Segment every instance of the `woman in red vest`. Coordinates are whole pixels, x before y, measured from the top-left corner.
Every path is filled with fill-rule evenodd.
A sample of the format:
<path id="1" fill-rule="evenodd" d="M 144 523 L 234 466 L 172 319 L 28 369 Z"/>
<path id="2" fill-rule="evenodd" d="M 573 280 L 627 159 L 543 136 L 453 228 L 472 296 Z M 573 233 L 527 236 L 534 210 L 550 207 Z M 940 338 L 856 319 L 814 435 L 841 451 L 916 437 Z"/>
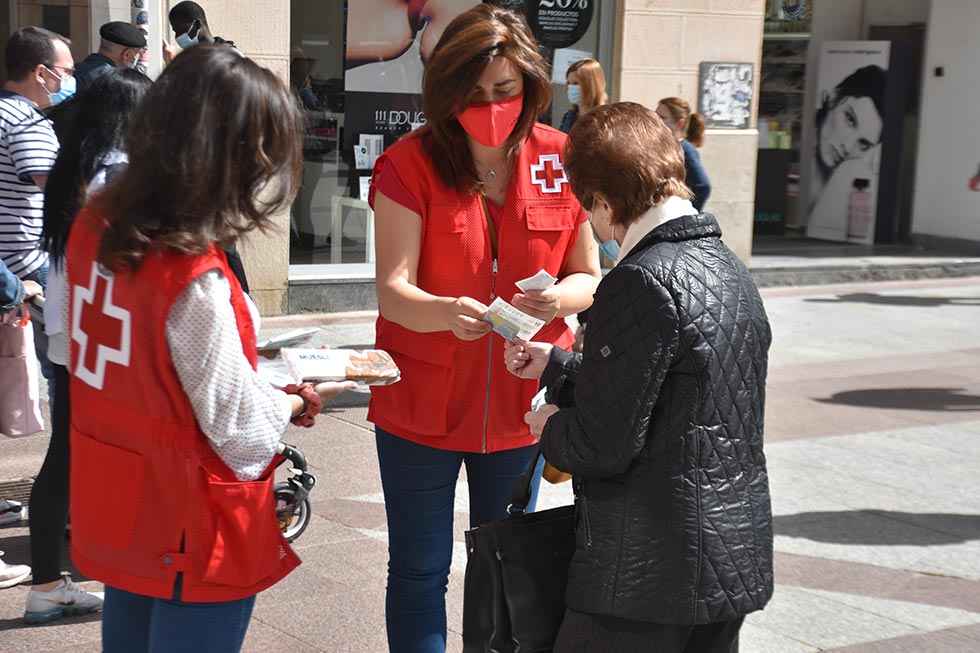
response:
<path id="1" fill-rule="evenodd" d="M 229 246 L 250 230 L 271 228 L 271 215 L 290 204 L 301 179 L 302 118 L 286 86 L 272 73 L 228 48 L 201 46 L 180 54 L 151 88 L 133 119 L 127 142 L 130 165 L 76 217 L 69 240 L 67 259 L 70 315 L 72 560 L 83 574 L 106 584 L 102 649 L 107 653 L 154 651 L 226 653 L 240 651 L 256 595 L 287 575 L 300 562 L 281 535 L 274 511 L 272 462 L 290 419 L 309 424 L 325 400 L 349 386 L 330 383 L 285 394 L 264 383 L 255 372 L 257 311 L 243 292 L 220 246 Z"/>
<path id="2" fill-rule="evenodd" d="M 379 460 L 388 518 L 390 558 L 387 591 L 388 640 L 392 652 L 444 652 L 446 636 L 445 594 L 453 549 L 454 492 L 461 464 L 466 464 L 471 526 L 503 517 L 514 481 L 528 466 L 536 440 L 522 419 L 539 386 L 510 376 L 502 363 L 504 342 L 484 320 L 489 304 L 498 297 L 546 323 L 534 339 L 568 348 L 574 340 L 563 318 L 589 307 L 600 275 L 596 248 L 585 212 L 572 194 L 561 163 L 567 136 L 535 121 L 551 104 L 548 69 L 524 21 L 513 13 L 485 3 L 459 16 L 447 27 L 426 68 L 422 103 L 429 124 L 388 149 L 378 162 L 373 182 L 377 241 L 377 283 L 380 313 L 376 344 L 393 355 L 403 373 L 400 384 L 373 390 L 369 419 L 376 425 Z M 544 291 L 521 293 L 515 283 L 544 269 L 560 281 Z"/>

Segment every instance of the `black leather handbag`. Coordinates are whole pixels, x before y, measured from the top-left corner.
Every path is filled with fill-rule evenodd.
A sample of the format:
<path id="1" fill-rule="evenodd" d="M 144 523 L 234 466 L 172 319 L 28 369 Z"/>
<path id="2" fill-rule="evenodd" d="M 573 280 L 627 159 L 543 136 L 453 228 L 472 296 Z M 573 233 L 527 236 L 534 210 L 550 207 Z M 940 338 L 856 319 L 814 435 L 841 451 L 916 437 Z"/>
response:
<path id="1" fill-rule="evenodd" d="M 467 561 L 464 592 L 463 637 L 465 653 L 535 653 L 551 651 L 564 616 L 568 568 L 575 549 L 575 506 L 566 506 L 535 513 L 526 513 L 531 494 L 531 483 L 540 452 L 517 484 L 507 518 L 474 528 L 466 533 Z"/>

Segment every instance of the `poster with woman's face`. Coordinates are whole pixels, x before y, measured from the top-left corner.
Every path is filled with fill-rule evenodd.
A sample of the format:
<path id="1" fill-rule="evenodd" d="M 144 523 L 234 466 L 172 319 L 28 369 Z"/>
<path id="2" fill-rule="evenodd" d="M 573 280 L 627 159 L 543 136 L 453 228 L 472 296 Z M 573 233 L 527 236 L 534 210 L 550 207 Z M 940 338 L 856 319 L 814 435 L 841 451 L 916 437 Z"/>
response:
<path id="1" fill-rule="evenodd" d="M 359 0 L 348 3 L 345 87 L 347 91 L 402 93 L 420 93 L 424 65 L 445 29 L 457 16 L 479 4 L 480 0 Z"/>
<path id="2" fill-rule="evenodd" d="M 808 235 L 815 238 L 871 244 L 874 239 L 881 151 L 885 122 L 884 114 L 890 47 L 889 42 L 832 42 L 824 44 L 820 59 L 815 127 L 816 131 L 815 147 L 802 155 L 813 157 L 812 176 L 808 201 Z"/>
<path id="3" fill-rule="evenodd" d="M 378 144 L 367 155 L 374 157 L 399 137 L 423 124 L 425 120 L 421 107 L 421 96 L 424 66 L 445 30 L 456 17 L 479 4 L 480 0 L 358 0 L 347 3 L 347 27 L 345 61 L 345 151 L 350 153 L 353 146 L 361 144 L 361 135 L 367 135 L 369 142 Z"/>

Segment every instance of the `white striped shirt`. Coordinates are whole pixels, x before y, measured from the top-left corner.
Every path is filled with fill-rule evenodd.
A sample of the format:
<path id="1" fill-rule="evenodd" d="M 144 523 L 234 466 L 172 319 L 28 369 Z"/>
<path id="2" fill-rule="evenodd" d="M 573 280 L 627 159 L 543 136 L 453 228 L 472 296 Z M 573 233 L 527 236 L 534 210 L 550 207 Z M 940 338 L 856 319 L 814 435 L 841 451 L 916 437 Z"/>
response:
<path id="1" fill-rule="evenodd" d="M 41 268 L 49 259 L 41 246 L 44 194 L 31 177 L 48 175 L 57 157 L 59 145 L 51 122 L 42 115 L 34 103 L 21 95 L 0 90 L 0 258 L 13 273 L 22 278 Z"/>

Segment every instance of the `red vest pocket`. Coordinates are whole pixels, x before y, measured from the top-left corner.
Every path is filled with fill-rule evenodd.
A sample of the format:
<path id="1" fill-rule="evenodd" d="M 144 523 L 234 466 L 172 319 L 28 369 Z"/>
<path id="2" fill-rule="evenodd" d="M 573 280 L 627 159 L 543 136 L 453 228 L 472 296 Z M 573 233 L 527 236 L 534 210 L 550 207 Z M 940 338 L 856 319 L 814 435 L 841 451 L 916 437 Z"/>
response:
<path id="1" fill-rule="evenodd" d="M 575 229 L 576 225 L 576 217 L 571 207 L 562 205 L 546 204 L 528 205 L 525 210 L 528 230 L 533 232 L 538 231 L 565 231 Z"/>
<path id="2" fill-rule="evenodd" d="M 203 578 L 204 582 L 237 587 L 249 587 L 257 584 L 272 572 L 279 569 L 278 560 L 286 554 L 287 545 L 282 537 L 275 516 L 274 477 L 270 474 L 266 479 L 252 482 L 225 482 L 210 477 L 206 479 L 209 503 L 214 520 L 214 537 Z"/>
<path id="3" fill-rule="evenodd" d="M 454 372 L 452 367 L 435 364 L 387 348 L 401 371 L 402 381 L 390 386 L 372 388 L 372 398 L 375 409 L 382 413 L 384 421 L 397 425 L 403 425 L 409 432 L 429 436 L 446 436 L 449 432 L 449 417 L 450 399 L 454 386 Z"/>
<path id="4" fill-rule="evenodd" d="M 566 253 L 575 233 L 576 225 L 575 215 L 570 207 L 560 204 L 527 205 L 525 211 L 527 230 L 527 259 L 533 269 L 528 268 L 530 275 L 542 267 L 554 273 L 561 269 Z"/>
<path id="5" fill-rule="evenodd" d="M 145 468 L 144 457 L 138 453 L 105 443 L 72 428 L 71 440 L 70 491 L 73 542 L 77 546 L 84 547 L 87 555 L 94 558 L 129 548 L 132 542 L 137 518 L 145 508 L 143 504 Z"/>

